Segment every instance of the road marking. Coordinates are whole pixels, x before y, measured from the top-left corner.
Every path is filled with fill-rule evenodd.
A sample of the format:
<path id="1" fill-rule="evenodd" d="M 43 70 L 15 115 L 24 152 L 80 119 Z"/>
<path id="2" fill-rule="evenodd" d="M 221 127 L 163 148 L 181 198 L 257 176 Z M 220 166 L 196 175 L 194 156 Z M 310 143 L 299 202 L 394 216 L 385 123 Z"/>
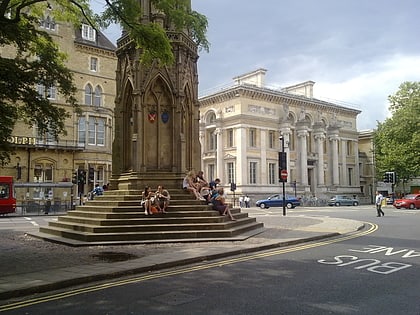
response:
<path id="1" fill-rule="evenodd" d="M 31 219 L 33 218 L 31 218 L 27 217 L 23 217 L 30 222 L 33 226 L 37 227 L 40 225 Z"/>
<path id="2" fill-rule="evenodd" d="M 88 287 L 73 290 L 24 301 L 17 302 L 6 305 L 0 306 L 0 312 L 16 309 L 66 298 L 78 295 L 102 290 L 125 285 L 142 282 L 149 280 L 171 276 L 209 269 L 251 260 L 264 258 L 283 254 L 312 248 L 331 244 L 364 236 L 373 233 L 378 229 L 378 225 L 366 222 L 371 227 L 365 231 L 360 231 L 332 239 L 310 243 L 308 243 L 297 246 L 266 251 L 244 256 L 231 258 L 223 260 L 174 270 L 160 271 L 128 279 L 115 281 Z"/>

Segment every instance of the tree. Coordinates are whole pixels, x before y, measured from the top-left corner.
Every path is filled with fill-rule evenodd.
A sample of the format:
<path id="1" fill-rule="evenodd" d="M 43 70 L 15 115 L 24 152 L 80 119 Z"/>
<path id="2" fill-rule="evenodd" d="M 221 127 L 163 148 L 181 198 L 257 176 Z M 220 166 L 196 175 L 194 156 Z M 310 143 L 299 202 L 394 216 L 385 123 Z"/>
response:
<path id="1" fill-rule="evenodd" d="M 390 104 L 389 109 L 392 115 L 382 123 L 378 122 L 377 130 L 374 133 L 374 139 L 377 175 L 381 176 L 387 171 L 395 171 L 401 181 L 406 182 L 412 178 L 420 176 L 420 82 L 405 82 L 400 85 L 399 89 L 395 94 L 388 97 Z"/>
<path id="2" fill-rule="evenodd" d="M 66 56 L 59 49 L 49 34 L 37 27 L 47 9 L 56 21 L 70 22 L 79 28 L 82 22 L 89 22 L 94 28 L 105 27 L 111 23 L 120 23 L 141 50 L 141 61 L 145 63 L 157 60 L 163 65 L 170 65 L 174 60 L 170 41 L 164 28 L 158 23 L 144 23 L 140 20 L 142 9 L 138 0 L 106 0 L 105 9 L 101 15 L 94 14 L 89 6 L 89 0 L 1 0 L 0 5 L 0 48 L 15 52 L 10 57 L 2 53 L 0 57 L 0 134 L 0 163 L 9 163 L 12 149 L 8 140 L 18 119 L 31 126 L 37 126 L 39 132 L 43 134 L 47 132 L 57 138 L 65 132 L 64 123 L 69 114 L 65 108 L 54 106 L 48 99 L 48 95 L 39 93 L 39 86 L 46 88 L 55 87 L 64 98 L 66 103 L 73 110 L 80 111 L 74 95 L 76 91 L 71 71 L 65 66 Z M 200 48 L 208 50 L 209 45 L 206 38 L 207 19 L 202 15 L 190 9 L 190 0 L 151 0 L 152 4 L 161 14 L 167 23 L 176 31 L 187 31 Z"/>

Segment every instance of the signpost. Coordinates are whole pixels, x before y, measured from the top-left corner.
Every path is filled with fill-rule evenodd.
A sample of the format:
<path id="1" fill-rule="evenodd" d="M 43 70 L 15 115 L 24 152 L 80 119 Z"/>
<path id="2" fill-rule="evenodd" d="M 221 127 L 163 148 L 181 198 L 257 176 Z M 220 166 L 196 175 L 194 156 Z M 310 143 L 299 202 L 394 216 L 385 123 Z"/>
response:
<path id="1" fill-rule="evenodd" d="M 288 173 L 287 170 L 287 158 L 286 154 L 284 150 L 284 137 L 280 135 L 281 147 L 281 152 L 279 152 L 279 178 L 280 182 L 282 182 L 282 191 L 283 197 L 282 201 L 283 209 L 283 216 L 286 216 L 286 210 L 285 189 L 285 182 L 287 182 Z"/>
<path id="2" fill-rule="evenodd" d="M 281 174 L 281 178 L 283 181 L 287 181 L 288 174 L 287 170 L 281 170 L 280 176 Z"/>

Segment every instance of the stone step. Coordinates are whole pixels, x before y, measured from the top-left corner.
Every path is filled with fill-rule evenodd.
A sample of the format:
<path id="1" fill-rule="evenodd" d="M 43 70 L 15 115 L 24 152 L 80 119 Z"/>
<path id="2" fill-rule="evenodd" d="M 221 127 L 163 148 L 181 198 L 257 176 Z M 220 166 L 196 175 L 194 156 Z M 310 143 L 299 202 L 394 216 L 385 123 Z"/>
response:
<path id="1" fill-rule="evenodd" d="M 134 218 L 112 219 L 107 219 L 92 217 L 94 218 L 77 216 L 74 217 L 69 215 L 65 216 L 58 217 L 58 222 L 63 222 L 85 224 L 104 226 L 132 225 L 157 224 L 171 224 L 176 225 L 180 224 L 207 223 L 216 223 L 224 221 L 224 217 L 217 214 L 212 216 L 205 217 L 201 216 L 197 217 L 173 216 L 169 214 L 160 214 L 149 216 L 138 217 Z M 233 216 L 238 219 L 248 218 L 247 213 L 238 213 Z"/>
<path id="2" fill-rule="evenodd" d="M 125 211 L 121 210 L 115 209 L 115 211 L 94 211 L 96 210 L 86 211 L 76 210 L 68 211 L 67 216 L 80 217 L 98 218 L 107 219 L 132 219 L 142 217 L 162 216 L 166 214 L 160 214 L 160 213 L 149 216 L 145 214 L 143 209 L 131 209 L 131 211 L 125 209 Z M 173 209 L 168 211 L 172 217 L 190 217 L 213 216 L 219 216 L 219 213 L 216 211 L 208 209 L 204 210 L 191 209 L 183 210 L 178 210 L 174 211 Z M 232 212 L 235 213 L 234 209 Z"/>
<path id="3" fill-rule="evenodd" d="M 222 216 L 205 202 L 196 200 L 192 195 L 180 188 L 179 190 L 170 191 L 171 201 L 166 214 L 161 213 L 152 215 L 145 215 L 144 210 L 140 205 L 140 197 L 141 191 L 106 191 L 103 196 L 98 196 L 93 200 L 89 200 L 84 206 L 77 206 L 75 210 L 70 211 L 64 216 L 59 217 L 57 222 L 51 221 L 47 227 L 41 227 L 38 234 L 41 238 L 76 246 L 82 246 L 92 244 L 116 244 L 162 242 L 195 241 L 214 240 L 245 239 L 262 230 L 263 225 L 252 218 L 248 217 L 248 213 L 242 213 L 240 208 L 234 208 L 230 210 L 238 221 L 230 221 L 226 216 Z"/>
<path id="4" fill-rule="evenodd" d="M 203 230 L 223 230 L 242 225 L 242 224 L 255 222 L 255 218 L 247 218 L 237 219 L 237 221 L 231 221 L 226 217 L 222 217 L 222 222 L 202 223 L 194 222 L 190 223 L 168 224 L 163 223 L 159 224 L 155 223 L 151 223 L 138 225 L 127 225 L 108 226 L 110 225 L 102 226 L 92 224 L 63 222 L 64 221 L 51 222 L 49 225 L 50 228 L 58 228 L 93 233 L 128 233 L 132 232 L 157 231 L 176 231 Z"/>
<path id="5" fill-rule="evenodd" d="M 168 240 L 191 239 L 191 240 L 206 239 L 229 238 L 248 231 L 261 228 L 263 227 L 263 223 L 254 222 L 220 230 L 199 230 L 199 229 L 184 231 L 186 230 L 176 231 L 156 231 L 113 233 L 91 233 L 60 228 L 46 227 L 40 227 L 39 233 L 48 234 L 62 237 L 84 242 L 123 242 L 145 240 Z"/>

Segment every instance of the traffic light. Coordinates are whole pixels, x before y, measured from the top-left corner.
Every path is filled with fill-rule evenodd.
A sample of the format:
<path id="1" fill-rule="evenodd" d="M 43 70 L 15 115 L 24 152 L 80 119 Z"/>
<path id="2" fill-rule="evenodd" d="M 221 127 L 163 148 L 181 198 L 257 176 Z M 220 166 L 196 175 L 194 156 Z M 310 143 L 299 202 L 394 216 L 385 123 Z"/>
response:
<path id="1" fill-rule="evenodd" d="M 383 177 L 383 181 L 386 183 L 390 183 L 395 184 L 397 180 L 397 177 L 395 172 L 385 172 Z"/>
<path id="2" fill-rule="evenodd" d="M 81 169 L 79 169 L 78 172 L 78 184 L 85 184 L 86 182 L 86 171 Z"/>
<path id="3" fill-rule="evenodd" d="M 72 183 L 74 184 L 78 184 L 78 171 L 74 171 L 72 174 Z"/>
<path id="4" fill-rule="evenodd" d="M 94 169 L 93 167 L 89 167 L 88 174 L 88 181 L 89 183 L 93 183 L 94 181 Z"/>
<path id="5" fill-rule="evenodd" d="M 230 184 L 230 189 L 231 191 L 235 191 L 236 189 L 236 183 L 232 182 Z"/>
<path id="6" fill-rule="evenodd" d="M 287 171 L 287 153 L 285 152 L 279 152 L 278 157 L 279 169 L 278 167 L 279 175 L 279 182 L 287 182 L 287 178 L 285 179 L 283 179 L 281 174 L 283 170 L 284 171 Z"/>

